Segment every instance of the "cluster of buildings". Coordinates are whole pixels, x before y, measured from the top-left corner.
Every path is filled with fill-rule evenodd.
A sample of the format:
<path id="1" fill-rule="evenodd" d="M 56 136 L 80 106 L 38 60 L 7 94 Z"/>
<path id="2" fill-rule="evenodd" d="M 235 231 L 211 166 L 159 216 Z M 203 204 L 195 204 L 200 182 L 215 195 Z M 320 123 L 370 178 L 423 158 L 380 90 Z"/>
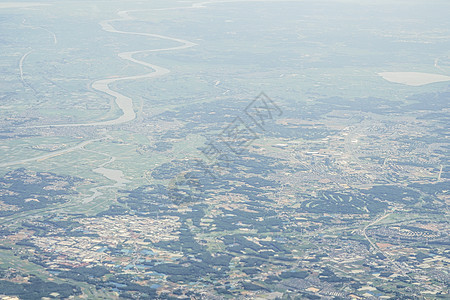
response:
<path id="1" fill-rule="evenodd" d="M 107 216 L 91 218 L 85 218 L 76 220 L 82 225 L 72 230 L 62 233 L 50 230 L 46 236 L 30 236 L 31 242 L 36 245 L 43 256 L 43 262 L 52 268 L 60 268 L 84 266 L 91 264 L 104 264 L 109 267 L 120 266 L 126 266 L 135 262 L 137 257 L 151 256 L 155 260 L 171 260 L 171 255 L 164 251 L 153 249 L 150 244 L 179 238 L 177 234 L 179 226 L 178 217 L 165 216 L 157 219 L 148 218 L 131 215 L 119 215 L 117 216 Z"/>

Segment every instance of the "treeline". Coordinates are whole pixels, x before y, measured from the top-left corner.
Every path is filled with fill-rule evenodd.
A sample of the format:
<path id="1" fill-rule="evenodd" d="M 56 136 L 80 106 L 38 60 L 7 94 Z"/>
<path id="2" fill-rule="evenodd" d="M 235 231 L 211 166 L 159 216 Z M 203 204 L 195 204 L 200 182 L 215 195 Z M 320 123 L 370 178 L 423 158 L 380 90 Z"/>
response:
<path id="1" fill-rule="evenodd" d="M 109 270 L 103 267 L 99 266 L 89 267 L 80 267 L 74 268 L 68 271 L 64 271 L 60 272 L 57 276 L 61 278 L 65 278 L 72 279 L 78 281 L 91 283 L 95 284 L 98 280 L 100 278 L 104 276 L 105 275 L 110 273 Z"/>
<path id="2" fill-rule="evenodd" d="M 59 294 L 58 299 L 66 298 L 72 295 L 77 295 L 81 294 L 80 288 L 66 283 L 59 284 L 52 282 L 46 282 L 36 277 L 31 277 L 28 283 L 15 283 L 8 281 L 4 280 L 0 280 L 0 293 L 6 295 L 12 296 L 16 296 L 23 300 L 31 300 L 40 299 L 44 297 L 49 297 L 54 298 L 49 294 L 55 293 Z"/>

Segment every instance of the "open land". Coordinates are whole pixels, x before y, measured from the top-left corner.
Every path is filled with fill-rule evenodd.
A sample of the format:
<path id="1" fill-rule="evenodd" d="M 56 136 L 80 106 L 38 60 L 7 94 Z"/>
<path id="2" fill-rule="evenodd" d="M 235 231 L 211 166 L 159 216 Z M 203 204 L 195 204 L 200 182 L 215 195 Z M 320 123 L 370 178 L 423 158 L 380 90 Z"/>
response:
<path id="1" fill-rule="evenodd" d="M 450 261 L 448 211 L 450 205 L 448 150 L 450 49 L 448 4 L 441 2 L 431 9 L 426 2 L 361 4 L 344 2 L 270 1 L 193 2 L 155 1 L 148 3 L 132 1 L 84 2 L 60 1 L 45 4 L 0 2 L 1 53 L 0 66 L 0 299 L 82 298 L 91 299 L 447 299 Z"/>

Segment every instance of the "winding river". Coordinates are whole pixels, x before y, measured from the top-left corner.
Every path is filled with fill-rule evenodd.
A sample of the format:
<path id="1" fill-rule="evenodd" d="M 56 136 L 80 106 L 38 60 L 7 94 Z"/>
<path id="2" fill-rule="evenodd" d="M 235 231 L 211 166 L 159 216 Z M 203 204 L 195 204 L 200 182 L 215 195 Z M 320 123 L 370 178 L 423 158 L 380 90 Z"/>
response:
<path id="1" fill-rule="evenodd" d="M 116 29 L 112 24 L 114 22 L 129 20 L 134 20 L 130 15 L 130 11 L 122 11 L 117 14 L 121 18 L 102 21 L 99 23 L 103 30 L 112 33 L 135 35 L 164 39 L 181 43 L 181 45 L 173 47 L 156 49 L 144 50 L 128 52 L 124 52 L 117 54 L 120 58 L 152 69 L 154 71 L 144 74 L 131 76 L 103 79 L 92 82 L 91 87 L 95 90 L 113 97 L 117 106 L 123 113 L 118 118 L 111 120 L 86 123 L 65 124 L 45 125 L 31 126 L 32 128 L 53 127 L 67 127 L 90 126 L 100 126 L 117 125 L 131 121 L 136 118 L 136 114 L 133 108 L 133 99 L 110 88 L 111 84 L 119 81 L 148 79 L 158 77 L 170 73 L 169 69 L 142 61 L 134 58 L 135 54 L 186 49 L 196 45 L 195 43 L 185 40 L 157 34 L 136 32 L 122 31 Z"/>
<path id="2" fill-rule="evenodd" d="M 189 48 L 197 45 L 189 41 L 157 34 L 136 32 L 122 31 L 116 29 L 111 23 L 128 20 L 134 20 L 129 14 L 134 11 L 121 11 L 117 14 L 120 18 L 102 21 L 99 24 L 104 31 L 113 33 L 143 36 L 168 40 L 180 43 L 181 45 L 173 47 L 118 53 L 120 58 L 151 69 L 153 71 L 140 75 L 103 79 L 95 81 L 91 84 L 92 89 L 110 96 L 114 98 L 115 103 L 122 112 L 120 116 L 112 120 L 85 123 L 61 124 L 30 126 L 26 128 L 62 127 L 99 126 L 117 125 L 132 121 L 136 118 L 136 114 L 133 108 L 133 102 L 132 98 L 111 89 L 110 85 L 119 81 L 147 79 L 158 77 L 170 73 L 169 69 L 136 59 L 135 55 L 142 53 L 178 50 Z M 40 161 L 77 150 L 81 150 L 98 153 L 110 157 L 109 161 L 91 170 L 116 183 L 113 184 L 95 187 L 89 190 L 94 194 L 83 199 L 83 203 L 87 203 L 104 194 L 98 190 L 108 188 L 118 188 L 129 182 L 125 179 L 122 171 L 113 169 L 105 168 L 106 165 L 114 162 L 116 158 L 107 154 L 85 149 L 84 147 L 93 142 L 102 140 L 102 138 L 81 142 L 77 145 L 58 151 L 32 158 L 1 163 L 0 167 L 4 167 L 36 161 Z M 32 49 L 23 55 L 19 63 L 20 78 L 26 86 L 27 85 L 23 76 L 23 64 L 26 57 L 34 50 Z M 56 36 L 53 32 L 54 44 L 58 43 Z M 182 7 L 185 8 L 195 8 L 194 4 L 192 7 Z M 179 6 L 177 9 L 183 8 Z"/>
<path id="3" fill-rule="evenodd" d="M 59 124 L 31 126 L 26 128 L 63 127 L 98 126 L 102 126 L 117 125 L 129 122 L 136 118 L 136 114 L 133 108 L 133 102 L 132 98 L 110 88 L 110 85 L 116 82 L 130 80 L 137 80 L 154 78 L 170 73 L 169 69 L 136 59 L 134 55 L 144 53 L 179 50 L 196 46 L 195 43 L 182 39 L 157 34 L 125 31 L 117 30 L 113 25 L 114 22 L 134 20 L 130 13 L 143 11 L 141 10 L 118 11 L 119 18 L 99 22 L 99 24 L 104 31 L 112 33 L 134 35 L 163 39 L 180 43 L 180 45 L 174 47 L 144 50 L 118 53 L 118 56 L 122 59 L 152 69 L 152 72 L 139 75 L 102 79 L 95 81 L 91 84 L 92 89 L 110 96 L 114 98 L 115 103 L 121 112 L 121 115 L 115 119 L 103 121 L 85 123 Z M 103 194 L 99 189 L 110 188 L 119 188 L 130 181 L 123 179 L 124 175 L 121 170 L 117 170 L 105 168 L 104 166 L 113 162 L 116 158 L 105 153 L 99 153 L 110 157 L 109 161 L 97 167 L 92 169 L 92 171 L 101 175 L 110 180 L 116 183 L 112 185 L 107 185 L 91 188 L 92 195 L 83 199 L 84 204 L 90 202 Z M 14 161 L 6 163 L 0 164 L 1 167 L 41 160 L 64 154 L 76 150 L 81 150 L 95 152 L 84 148 L 88 144 L 101 139 L 85 141 L 75 146 L 48 154 L 32 158 Z M 203 5 L 211 2 L 192 3 L 192 6 L 155 9 L 150 9 L 150 11 L 185 9 L 193 9 L 205 7 Z M 33 50 L 29 50 L 21 59 L 19 64 L 21 80 L 26 84 L 23 77 L 23 63 L 25 59 Z M 55 34 L 51 32 L 53 35 L 55 45 L 58 42 Z"/>

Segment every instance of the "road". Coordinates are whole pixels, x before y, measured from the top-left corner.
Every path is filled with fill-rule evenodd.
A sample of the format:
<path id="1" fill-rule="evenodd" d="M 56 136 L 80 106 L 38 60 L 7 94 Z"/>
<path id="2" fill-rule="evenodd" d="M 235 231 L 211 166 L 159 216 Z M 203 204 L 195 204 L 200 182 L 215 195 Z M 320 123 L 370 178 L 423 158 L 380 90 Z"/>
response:
<path id="1" fill-rule="evenodd" d="M 386 257 L 386 258 L 391 264 L 393 266 L 401 273 L 405 276 L 407 276 L 413 283 L 413 279 L 394 261 L 385 253 L 374 243 L 373 243 L 367 235 L 366 231 L 369 227 L 374 225 L 389 216 L 397 210 L 397 207 L 395 207 L 389 212 L 387 212 L 382 216 L 378 218 L 364 227 L 363 232 L 365 239 L 369 241 L 369 242 L 374 248 L 375 249 Z"/>
<path id="2" fill-rule="evenodd" d="M 379 250 L 378 246 L 371 241 L 367 235 L 366 231 L 369 227 L 374 225 L 392 214 L 396 209 L 395 207 L 393 210 L 384 214 L 384 215 L 370 223 L 363 228 L 363 234 L 364 236 L 374 248 Z"/>

